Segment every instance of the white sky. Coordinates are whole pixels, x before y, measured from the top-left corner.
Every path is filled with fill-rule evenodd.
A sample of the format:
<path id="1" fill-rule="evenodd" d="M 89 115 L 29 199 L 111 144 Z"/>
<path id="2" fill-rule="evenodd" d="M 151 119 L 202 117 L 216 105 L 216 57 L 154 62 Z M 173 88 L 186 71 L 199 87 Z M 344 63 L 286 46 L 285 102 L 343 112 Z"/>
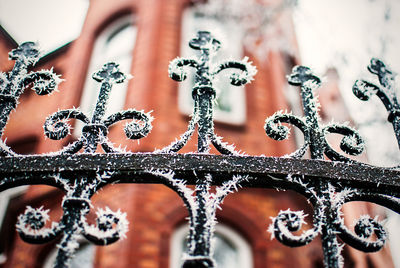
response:
<path id="1" fill-rule="evenodd" d="M 361 74 L 367 79 L 366 67 L 371 57 L 379 57 L 393 69 L 400 71 L 400 54 L 399 50 L 400 44 L 400 0 L 394 0 L 299 0 L 299 7 L 295 12 L 295 23 L 301 56 L 302 64 L 312 67 L 317 72 L 324 73 L 327 67 L 337 66 L 345 87 L 351 89 L 352 84 Z M 349 76 L 353 76 L 351 84 L 346 84 Z M 385 22 L 385 15 L 389 15 L 390 19 Z M 382 39 L 387 40 L 383 46 Z"/>
<path id="2" fill-rule="evenodd" d="M 299 7 L 295 12 L 295 22 L 300 50 L 302 64 L 310 67 L 319 74 L 324 74 L 327 67 L 333 66 L 337 68 L 340 78 L 340 89 L 355 121 L 359 124 L 357 128 L 366 139 L 369 153 L 369 160 L 378 165 L 394 165 L 399 163 L 400 159 L 394 134 L 391 125 L 382 126 L 377 124 L 370 124 L 371 120 L 386 121 L 387 113 L 377 97 L 373 97 L 367 102 L 362 102 L 353 95 L 352 86 L 356 80 L 362 78 L 369 81 L 375 82 L 376 76 L 369 73 L 366 68 L 372 56 L 382 59 L 394 72 L 400 72 L 400 0 L 299 0 Z M 387 15 L 391 18 L 385 21 Z M 397 78 L 397 86 L 400 79 Z"/>
<path id="3" fill-rule="evenodd" d="M 297 38 L 301 49 L 302 64 L 310 66 L 317 72 L 323 73 L 329 65 L 341 66 L 346 61 L 345 67 L 346 73 L 351 72 L 355 75 L 359 75 L 361 70 L 365 70 L 371 56 L 380 57 L 384 56 L 385 61 L 396 70 L 400 70 L 400 36 L 399 32 L 400 24 L 400 0 L 299 0 L 299 7 L 295 13 L 295 23 L 298 34 Z M 17 42 L 32 41 L 38 41 L 44 51 L 49 52 L 62 45 L 72 40 L 78 36 L 89 4 L 89 0 L 0 0 L 0 23 L 11 35 Z M 382 52 L 382 44 L 379 38 L 384 38 L 389 41 L 385 53 Z M 387 10 L 389 6 L 391 18 L 389 22 L 383 21 Z"/>
<path id="4" fill-rule="evenodd" d="M 346 56 L 349 63 L 351 64 L 355 61 L 367 61 L 372 56 L 391 55 L 385 60 L 396 69 L 400 69 L 400 54 L 397 48 L 400 41 L 399 29 L 400 25 L 400 1 L 396 0 L 326 0 L 322 1 L 314 0 L 299 0 L 299 9 L 295 13 L 296 25 L 299 33 L 297 37 L 301 48 L 303 63 L 312 65 L 317 69 L 321 69 L 330 64 L 338 62 L 342 60 L 338 54 L 341 53 Z M 381 40 L 384 36 L 389 41 L 386 53 L 383 53 Z M 390 20 L 385 23 L 385 15 L 390 15 Z"/>
<path id="5" fill-rule="evenodd" d="M 77 38 L 80 32 L 90 0 L 0 0 L 0 25 L 19 43 L 27 41 L 34 41 L 39 43 L 42 50 L 45 54 Z"/>
<path id="6" fill-rule="evenodd" d="M 355 80 L 362 77 L 367 79 L 374 77 L 365 70 L 372 57 L 378 57 L 394 70 L 400 71 L 400 36 L 399 32 L 400 26 L 400 0 L 326 0 L 322 1 L 314 0 L 299 0 L 299 8 L 295 13 L 295 22 L 300 49 L 302 64 L 309 66 L 322 75 L 328 67 L 333 66 L 337 67 L 341 80 L 341 88 L 346 99 L 353 99 L 351 89 Z M 385 15 L 389 15 L 390 19 L 385 21 Z"/>

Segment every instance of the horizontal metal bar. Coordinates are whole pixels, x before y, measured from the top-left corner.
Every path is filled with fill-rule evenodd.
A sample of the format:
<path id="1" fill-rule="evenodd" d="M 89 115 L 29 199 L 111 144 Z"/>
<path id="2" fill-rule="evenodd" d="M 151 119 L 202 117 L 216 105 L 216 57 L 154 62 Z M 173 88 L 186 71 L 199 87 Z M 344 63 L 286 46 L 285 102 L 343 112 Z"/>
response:
<path id="1" fill-rule="evenodd" d="M 375 167 L 369 165 L 356 163 L 344 163 L 331 161 L 251 156 L 233 156 L 198 154 L 168 154 L 139 153 L 135 154 L 88 154 L 45 156 L 34 156 L 0 157 L 0 176 L 3 177 L 11 174 L 26 173 L 46 174 L 59 172 L 74 173 L 97 171 L 114 171 L 120 173 L 142 172 L 157 169 L 168 169 L 182 175 L 193 176 L 193 171 L 224 175 L 233 174 L 246 174 L 252 177 L 278 176 L 299 175 L 307 177 L 314 177 L 339 183 L 364 184 L 379 187 L 392 187 L 400 189 L 400 169 Z"/>

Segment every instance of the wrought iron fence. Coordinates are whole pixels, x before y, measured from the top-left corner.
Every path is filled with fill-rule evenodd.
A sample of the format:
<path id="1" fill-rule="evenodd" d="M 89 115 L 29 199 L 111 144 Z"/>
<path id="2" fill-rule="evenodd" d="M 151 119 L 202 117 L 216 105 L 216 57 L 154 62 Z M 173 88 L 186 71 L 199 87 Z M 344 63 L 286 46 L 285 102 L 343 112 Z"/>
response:
<path id="1" fill-rule="evenodd" d="M 44 134 L 51 139 L 60 140 L 70 134 L 69 119 L 81 120 L 84 124 L 80 138 L 58 152 L 47 155 L 18 155 L 2 141 L 0 145 L 0 191 L 19 186 L 41 184 L 54 186 L 66 193 L 62 203 L 63 215 L 59 222 L 55 222 L 48 228 L 45 224 L 49 217 L 46 210 L 28 207 L 18 219 L 16 228 L 22 239 L 30 243 L 46 243 L 62 235 L 54 267 L 66 267 L 78 247 L 77 238 L 80 234 L 96 245 L 107 245 L 124 237 L 128 227 L 125 214 L 107 209 L 98 211 L 97 225 L 87 224 L 85 216 L 89 213 L 91 198 L 100 188 L 113 183 L 158 183 L 163 184 L 175 191 L 183 201 L 189 212 L 189 227 L 188 251 L 182 267 L 215 267 L 211 249 L 211 239 L 216 221 L 216 211 L 226 196 L 235 191 L 240 186 L 267 188 L 290 189 L 306 197 L 313 206 L 313 227 L 299 235 L 293 234 L 301 229 L 305 218 L 303 212 L 289 210 L 280 212 L 272 221 L 269 230 L 272 236 L 287 246 L 297 247 L 309 244 L 316 236 L 321 235 L 325 267 L 342 267 L 341 246 L 338 239 L 359 250 L 366 252 L 379 251 L 383 246 L 388 235 L 381 223 L 370 216 L 362 216 L 356 223 L 353 232 L 345 226 L 341 208 L 346 203 L 352 201 L 364 201 L 376 203 L 400 213 L 400 169 L 377 167 L 355 161 L 347 156 L 360 154 L 364 148 L 362 137 L 353 128 L 339 124 L 321 125 L 317 110 L 319 103 L 312 92 L 321 85 L 321 81 L 308 67 L 296 66 L 288 78 L 290 85 L 300 86 L 304 117 L 278 112 L 265 120 L 265 134 L 276 140 L 286 139 L 289 132 L 288 124 L 297 127 L 304 134 L 304 144 L 290 155 L 283 157 L 250 156 L 239 153 L 215 134 L 213 122 L 213 108 L 216 92 L 213 86 L 214 79 L 223 70 L 230 68 L 235 70 L 230 79 L 232 85 L 239 86 L 251 81 L 257 69 L 247 59 L 215 63 L 211 60 L 221 45 L 209 32 L 200 32 L 188 43 L 192 49 L 200 51 L 200 57 L 178 58 L 169 63 L 169 76 L 176 81 L 185 81 L 187 67 L 195 68 L 196 80 L 192 92 L 194 102 L 193 115 L 189 123 L 187 131 L 167 147 L 151 153 L 139 153 L 127 152 L 113 146 L 107 137 L 109 127 L 118 121 L 131 119 L 124 129 L 128 139 L 141 139 L 151 131 L 152 116 L 148 113 L 131 109 L 115 113 L 105 118 L 105 110 L 109 94 L 114 84 L 123 82 L 126 78 L 115 63 L 107 63 L 92 78 L 100 83 L 100 92 L 91 118 L 76 108 L 59 111 L 47 117 L 44 127 Z M 29 84 L 40 96 L 55 91 L 60 80 L 58 75 L 51 71 L 27 72 L 28 68 L 35 64 L 39 57 L 37 45 L 28 41 L 9 53 L 9 58 L 16 61 L 14 67 L 9 73 L 0 73 L 0 130 L 2 134 L 10 113 L 17 106 L 19 97 Z M 380 86 L 361 80 L 356 81 L 352 92 L 362 100 L 366 100 L 374 93 L 381 99 L 389 113 L 388 120 L 392 123 L 400 146 L 400 109 L 394 93 L 394 73 L 380 60 L 372 59 L 368 70 L 379 77 Z M 198 147 L 196 154 L 179 154 L 197 128 Z M 343 135 L 339 152 L 329 144 L 326 136 L 330 133 Z M 221 154 L 208 154 L 212 144 Z M 311 159 L 301 159 L 308 150 L 311 154 Z M 95 152 L 99 144 L 105 153 Z M 216 191 L 209 190 L 214 184 Z"/>

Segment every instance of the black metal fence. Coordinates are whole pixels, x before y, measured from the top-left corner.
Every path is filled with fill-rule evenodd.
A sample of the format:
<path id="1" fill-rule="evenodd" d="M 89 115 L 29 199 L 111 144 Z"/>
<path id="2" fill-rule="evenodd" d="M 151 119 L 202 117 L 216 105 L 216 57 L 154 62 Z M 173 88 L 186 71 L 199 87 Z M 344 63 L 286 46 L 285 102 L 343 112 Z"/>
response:
<path id="1" fill-rule="evenodd" d="M 313 206 L 313 227 L 297 235 L 293 234 L 302 228 L 305 216 L 302 212 L 282 211 L 272 221 L 269 230 L 276 239 L 287 246 L 296 247 L 305 245 L 321 234 L 325 267 L 342 267 L 341 246 L 338 239 L 359 250 L 366 252 L 379 251 L 383 246 L 388 235 L 380 222 L 368 216 L 361 217 L 355 225 L 354 230 L 350 230 L 345 226 L 341 209 L 344 204 L 351 201 L 364 201 L 376 203 L 400 213 L 400 172 L 398 168 L 381 168 L 358 162 L 345 155 L 358 155 L 365 149 L 362 137 L 353 129 L 345 125 L 333 124 L 322 126 L 317 112 L 318 102 L 313 93 L 321 84 L 321 80 L 307 67 L 297 65 L 288 78 L 290 85 L 300 86 L 304 117 L 278 112 L 265 120 L 265 134 L 276 140 L 286 139 L 289 132 L 288 124 L 298 128 L 304 134 L 304 144 L 289 156 L 283 157 L 248 156 L 239 153 L 215 134 L 213 120 L 213 107 L 216 94 L 213 84 L 214 79 L 223 70 L 230 68 L 236 70 L 230 77 L 232 85 L 239 86 L 250 82 L 256 70 L 246 58 L 241 61 L 228 61 L 214 64 L 212 59 L 221 44 L 208 32 L 198 32 L 198 36 L 190 41 L 189 46 L 201 52 L 198 58 L 178 58 L 172 61 L 169 68 L 169 76 L 176 81 L 183 81 L 186 77 L 185 67 L 195 68 L 196 80 L 192 92 L 194 102 L 193 115 L 189 123 L 187 131 L 167 147 L 151 153 L 135 153 L 122 151 L 114 146 L 107 137 L 109 127 L 119 121 L 129 119 L 133 120 L 123 129 L 128 139 L 139 139 L 151 132 L 151 114 L 131 109 L 104 116 L 109 94 L 114 84 L 123 82 L 127 77 L 118 70 L 118 63 L 108 63 L 92 77 L 100 83 L 100 91 L 94 111 L 91 117 L 76 109 L 58 111 L 47 118 L 44 127 L 46 137 L 57 140 L 65 138 L 70 132 L 69 119 L 81 120 L 84 124 L 80 138 L 58 152 L 47 155 L 17 155 L 2 141 L 0 145 L 0 191 L 19 186 L 41 184 L 54 186 L 66 193 L 62 203 L 63 215 L 59 222 L 46 227 L 47 211 L 30 207 L 18 218 L 17 230 L 22 239 L 30 243 L 46 243 L 62 235 L 54 267 L 67 267 L 77 247 L 77 236 L 82 235 L 91 242 L 100 245 L 105 245 L 115 242 L 127 232 L 127 222 L 123 213 L 106 210 L 99 210 L 96 226 L 88 224 L 85 217 L 90 209 L 91 197 L 105 185 L 117 183 L 161 183 L 175 191 L 183 201 L 189 212 L 189 227 L 188 251 L 182 267 L 215 267 L 210 245 L 216 218 L 216 210 L 227 195 L 235 191 L 239 186 L 269 188 L 290 189 L 306 197 Z M 16 62 L 10 73 L 0 73 L 0 132 L 4 129 L 11 111 L 17 107 L 19 97 L 25 88 L 31 85 L 38 95 L 45 95 L 55 90 L 60 79 L 52 71 L 26 72 L 40 57 L 35 43 L 27 42 L 10 52 L 9 57 Z M 356 81 L 352 92 L 363 101 L 375 94 L 381 99 L 389 113 L 388 120 L 392 123 L 400 146 L 400 110 L 394 92 L 394 73 L 379 60 L 372 58 L 369 70 L 379 78 L 380 86 L 361 80 Z M 179 154 L 197 128 L 198 148 L 196 154 Z M 329 144 L 326 136 L 332 132 L 343 136 L 339 152 Z M 214 146 L 222 155 L 209 154 L 210 146 Z M 99 144 L 105 150 L 103 154 L 95 152 Z M 301 159 L 308 150 L 312 159 Z M 216 191 L 209 191 L 214 184 Z"/>

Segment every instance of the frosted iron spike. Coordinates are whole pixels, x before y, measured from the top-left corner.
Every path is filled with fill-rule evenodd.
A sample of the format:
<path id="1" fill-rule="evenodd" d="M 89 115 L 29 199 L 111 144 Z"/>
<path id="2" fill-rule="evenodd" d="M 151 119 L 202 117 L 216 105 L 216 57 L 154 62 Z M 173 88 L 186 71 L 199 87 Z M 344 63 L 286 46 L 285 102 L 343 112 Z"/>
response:
<path id="1" fill-rule="evenodd" d="M 394 131 L 397 139 L 399 148 L 400 148 L 400 106 L 397 98 L 394 79 L 396 75 L 384 62 L 376 58 L 372 58 L 368 67 L 368 70 L 373 74 L 377 76 L 380 84 L 380 86 L 374 84 L 365 80 L 356 80 L 356 81 L 353 87 L 353 93 L 361 100 L 365 101 L 369 100 L 370 96 L 377 95 L 382 102 L 389 114 L 387 119 L 393 126 Z"/>
<path id="2" fill-rule="evenodd" d="M 122 83 L 126 79 L 126 75 L 119 71 L 118 64 L 111 62 L 103 65 L 102 69 L 93 74 L 93 79 L 101 83 L 100 91 L 98 97 L 91 119 L 78 109 L 71 109 L 59 111 L 53 114 L 47 118 L 44 127 L 45 135 L 52 139 L 59 140 L 65 138 L 70 132 L 70 126 L 66 121 L 70 119 L 77 119 L 81 121 L 85 124 L 82 129 L 82 134 L 80 138 L 69 146 L 58 152 L 64 154 L 72 154 L 78 152 L 83 146 L 85 153 L 92 153 L 96 152 L 99 143 L 106 152 L 123 152 L 117 148 L 114 147 L 107 137 L 109 127 L 120 121 L 132 118 L 132 122 L 126 124 L 124 129 L 128 138 L 133 139 L 139 139 L 145 137 L 151 131 L 151 127 L 152 116 L 148 113 L 131 109 L 115 113 L 104 119 L 104 117 L 110 92 L 114 83 Z"/>
<path id="3" fill-rule="evenodd" d="M 239 154 L 230 147 L 223 144 L 215 133 L 213 120 L 214 116 L 214 100 L 216 97 L 216 91 L 214 87 L 214 81 L 216 76 L 223 70 L 230 68 L 239 70 L 240 74 L 234 72 L 231 76 L 231 85 L 240 86 L 250 82 L 257 71 L 245 57 L 242 61 L 224 61 L 217 64 L 213 62 L 213 57 L 220 47 L 220 42 L 214 38 L 210 32 L 206 31 L 199 31 L 196 36 L 189 42 L 189 46 L 195 50 L 200 50 L 200 58 L 178 58 L 172 61 L 169 66 L 169 76 L 176 81 L 182 81 L 186 79 L 187 75 L 183 67 L 191 67 L 195 69 L 195 83 L 192 89 L 192 97 L 194 101 L 193 115 L 187 131 L 182 135 L 180 139 L 174 142 L 170 145 L 159 151 L 162 152 L 177 152 L 187 143 L 188 139 L 194 132 L 194 128 L 197 124 L 198 130 L 198 140 L 197 151 L 200 153 L 208 153 L 210 149 L 210 142 L 221 154 Z"/>
<path id="4" fill-rule="evenodd" d="M 33 42 L 26 42 L 9 52 L 9 60 L 16 60 L 13 69 L 7 73 L 0 72 L 0 138 L 2 135 L 12 110 L 16 109 L 18 102 L 20 96 L 28 86 L 33 85 L 32 88 L 38 95 L 45 95 L 57 90 L 58 84 L 62 81 L 57 74 L 54 73 L 52 69 L 50 70 L 33 71 L 28 73 L 28 68 L 34 65 L 39 60 L 40 54 L 39 48 L 37 44 Z M 0 144 L 0 155 L 16 155 L 1 139 Z"/>

